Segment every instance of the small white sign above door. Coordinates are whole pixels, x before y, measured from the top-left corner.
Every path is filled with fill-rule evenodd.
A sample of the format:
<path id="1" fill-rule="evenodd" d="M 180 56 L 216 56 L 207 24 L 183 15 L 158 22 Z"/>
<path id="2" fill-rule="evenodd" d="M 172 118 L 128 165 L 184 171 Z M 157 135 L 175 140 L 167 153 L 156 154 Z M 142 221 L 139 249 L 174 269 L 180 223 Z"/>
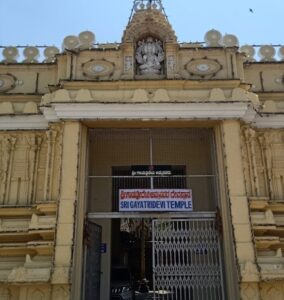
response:
<path id="1" fill-rule="evenodd" d="M 192 190 L 188 189 L 119 189 L 119 211 L 123 212 L 128 211 L 128 212 L 141 211 L 139 212 L 148 211 L 158 211 L 162 212 L 171 211 L 193 211 L 192 200 Z"/>

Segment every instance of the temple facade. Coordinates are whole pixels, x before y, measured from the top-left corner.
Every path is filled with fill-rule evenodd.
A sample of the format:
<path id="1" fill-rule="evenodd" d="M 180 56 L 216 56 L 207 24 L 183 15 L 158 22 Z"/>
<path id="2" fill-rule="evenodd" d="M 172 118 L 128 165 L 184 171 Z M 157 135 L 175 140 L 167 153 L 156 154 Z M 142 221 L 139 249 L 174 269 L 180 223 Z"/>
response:
<path id="1" fill-rule="evenodd" d="M 211 30 L 206 33 L 204 43 L 179 43 L 160 0 L 136 0 L 120 43 L 106 44 L 95 43 L 94 33 L 88 32 L 64 38 L 62 52 L 53 46 L 42 49 L 26 47 L 19 58 L 19 48 L 4 47 L 0 62 L 0 300 L 66 300 L 153 299 L 182 300 L 209 299 L 284 300 L 284 47 L 261 46 L 258 50 L 258 58 L 255 52 L 256 48 L 247 45 L 240 47 L 235 36 Z M 38 60 L 43 53 L 46 58 Z"/>

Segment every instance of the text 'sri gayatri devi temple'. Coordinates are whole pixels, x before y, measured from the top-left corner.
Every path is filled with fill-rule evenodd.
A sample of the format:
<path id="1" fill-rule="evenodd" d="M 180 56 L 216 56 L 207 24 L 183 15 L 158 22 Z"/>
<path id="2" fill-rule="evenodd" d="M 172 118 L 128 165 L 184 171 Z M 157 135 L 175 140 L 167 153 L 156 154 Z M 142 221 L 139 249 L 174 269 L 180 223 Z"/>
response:
<path id="1" fill-rule="evenodd" d="M 176 34 L 165 14 L 161 1 L 137 0 L 119 44 L 97 44 L 93 34 L 87 31 L 75 36 L 65 37 L 61 53 L 56 47 L 38 48 L 4 47 L 0 62 L 0 300 L 108 300 L 120 299 L 211 300 L 246 299 L 279 300 L 284 298 L 284 47 L 260 46 L 239 46 L 235 36 L 211 30 L 206 33 L 204 43 L 178 43 Z"/>

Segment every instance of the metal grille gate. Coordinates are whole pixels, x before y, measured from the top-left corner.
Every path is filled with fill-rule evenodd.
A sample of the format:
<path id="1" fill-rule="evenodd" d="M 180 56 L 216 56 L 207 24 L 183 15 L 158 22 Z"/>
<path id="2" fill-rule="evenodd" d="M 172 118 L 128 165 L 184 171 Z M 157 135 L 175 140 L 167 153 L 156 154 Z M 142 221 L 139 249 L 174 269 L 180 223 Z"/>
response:
<path id="1" fill-rule="evenodd" d="M 86 300 L 100 300 L 100 283 L 101 271 L 100 273 L 101 267 L 101 254 L 100 250 L 102 235 L 102 227 L 90 221 L 88 223 L 88 235 L 86 259 L 85 263 L 86 265 L 85 281 L 84 298 Z"/>
<path id="2" fill-rule="evenodd" d="M 222 272 L 222 268 L 219 237 L 215 224 L 214 213 L 212 217 L 187 219 L 159 219 L 153 220 L 153 273 L 154 299 L 179 300 L 219 300 L 224 299 Z"/>

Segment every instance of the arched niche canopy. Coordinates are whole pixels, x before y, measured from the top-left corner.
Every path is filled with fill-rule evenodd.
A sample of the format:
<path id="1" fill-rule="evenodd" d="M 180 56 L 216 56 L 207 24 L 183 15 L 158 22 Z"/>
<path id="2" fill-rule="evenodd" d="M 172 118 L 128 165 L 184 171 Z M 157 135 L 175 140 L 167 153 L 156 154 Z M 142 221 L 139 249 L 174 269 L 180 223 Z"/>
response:
<path id="1" fill-rule="evenodd" d="M 142 40 L 148 37 L 152 37 L 161 41 L 164 43 L 177 43 L 177 38 L 174 31 L 171 26 L 164 14 L 162 14 L 159 10 L 151 9 L 146 10 L 137 11 L 133 16 L 126 28 L 123 35 L 122 39 L 122 43 L 131 43 L 136 44 L 140 40 Z"/>

